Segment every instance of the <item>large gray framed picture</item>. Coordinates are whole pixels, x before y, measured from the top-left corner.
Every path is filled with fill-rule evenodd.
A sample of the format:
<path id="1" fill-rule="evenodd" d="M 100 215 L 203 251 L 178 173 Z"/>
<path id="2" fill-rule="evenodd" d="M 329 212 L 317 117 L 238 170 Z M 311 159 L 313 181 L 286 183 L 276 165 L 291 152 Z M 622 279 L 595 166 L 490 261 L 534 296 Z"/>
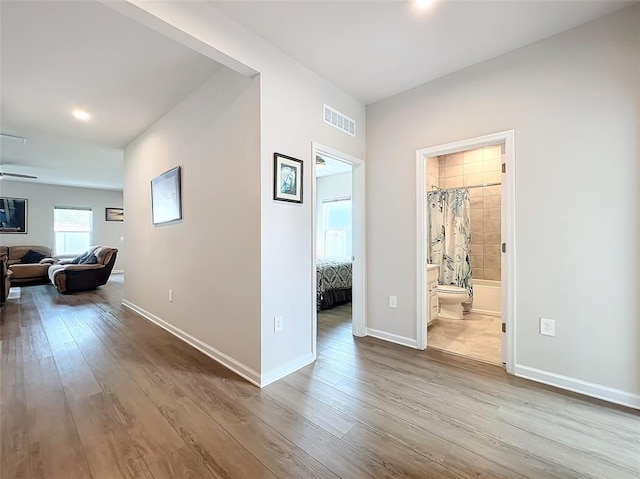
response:
<path id="1" fill-rule="evenodd" d="M 8 233 L 27 234 L 27 212 L 28 206 L 27 199 L 12 198 L 6 197 L 0 197 L 0 233 Z"/>
<path id="2" fill-rule="evenodd" d="M 274 200 L 296 203 L 303 203 L 303 161 L 278 153 L 274 153 Z"/>
<path id="3" fill-rule="evenodd" d="M 151 181 L 152 203 L 152 220 L 154 225 L 160 225 L 176 221 L 182 219 L 181 200 L 181 168 L 178 166 L 164 173 Z"/>

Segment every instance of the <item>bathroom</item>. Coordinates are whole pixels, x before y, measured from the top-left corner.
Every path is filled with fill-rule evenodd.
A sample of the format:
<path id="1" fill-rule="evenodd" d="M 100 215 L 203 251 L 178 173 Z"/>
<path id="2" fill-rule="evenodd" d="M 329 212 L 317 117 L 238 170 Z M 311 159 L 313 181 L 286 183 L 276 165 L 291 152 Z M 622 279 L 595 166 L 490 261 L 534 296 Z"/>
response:
<path id="1" fill-rule="evenodd" d="M 494 364 L 502 364 L 501 271 L 502 215 L 502 169 L 504 146 L 499 144 L 428 158 L 426 173 L 426 230 L 427 286 L 432 295 L 432 312 L 428 319 L 428 347 Z"/>

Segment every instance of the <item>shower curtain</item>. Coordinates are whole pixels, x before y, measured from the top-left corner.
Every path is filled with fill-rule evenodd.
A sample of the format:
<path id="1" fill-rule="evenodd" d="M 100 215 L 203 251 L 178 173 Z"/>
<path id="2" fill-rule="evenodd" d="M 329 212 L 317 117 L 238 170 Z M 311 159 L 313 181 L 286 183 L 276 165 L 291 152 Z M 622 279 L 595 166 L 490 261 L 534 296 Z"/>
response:
<path id="1" fill-rule="evenodd" d="M 471 300 L 462 304 L 467 312 L 471 307 L 473 295 L 471 255 L 470 246 L 471 242 L 470 221 L 470 199 L 469 190 L 465 188 L 442 191 L 435 191 L 427 193 L 427 209 L 428 213 L 427 230 L 427 263 L 439 265 L 439 284 L 448 285 L 453 285 L 468 289 Z"/>

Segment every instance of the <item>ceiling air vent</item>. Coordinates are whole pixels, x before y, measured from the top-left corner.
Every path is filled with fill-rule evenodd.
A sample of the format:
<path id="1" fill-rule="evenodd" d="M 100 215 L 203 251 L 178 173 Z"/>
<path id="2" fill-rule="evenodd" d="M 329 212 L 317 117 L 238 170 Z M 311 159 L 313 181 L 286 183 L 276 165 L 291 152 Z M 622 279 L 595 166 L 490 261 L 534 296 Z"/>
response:
<path id="1" fill-rule="evenodd" d="M 355 131 L 356 126 L 355 121 L 348 117 L 331 107 L 323 103 L 323 119 L 325 123 L 334 127 L 354 137 L 356 136 Z"/>

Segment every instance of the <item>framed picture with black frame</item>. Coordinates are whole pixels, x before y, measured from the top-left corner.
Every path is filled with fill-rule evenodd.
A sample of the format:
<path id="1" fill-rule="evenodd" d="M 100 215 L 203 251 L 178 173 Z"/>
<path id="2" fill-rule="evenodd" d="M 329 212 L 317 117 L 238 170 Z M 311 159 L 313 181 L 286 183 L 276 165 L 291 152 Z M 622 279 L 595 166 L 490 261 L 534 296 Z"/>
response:
<path id="1" fill-rule="evenodd" d="M 107 207 L 105 210 L 105 221 L 110 222 L 124 222 L 124 213 L 123 208 L 119 208 Z"/>
<path id="2" fill-rule="evenodd" d="M 0 197 L 0 234 L 27 234 L 28 216 L 28 200 L 20 198 Z"/>
<path id="3" fill-rule="evenodd" d="M 182 219 L 181 198 L 181 167 L 178 166 L 151 180 L 152 208 L 152 221 L 154 225 L 159 225 L 173 222 Z"/>
<path id="4" fill-rule="evenodd" d="M 274 200 L 296 203 L 303 203 L 303 161 L 278 153 L 274 153 Z"/>

